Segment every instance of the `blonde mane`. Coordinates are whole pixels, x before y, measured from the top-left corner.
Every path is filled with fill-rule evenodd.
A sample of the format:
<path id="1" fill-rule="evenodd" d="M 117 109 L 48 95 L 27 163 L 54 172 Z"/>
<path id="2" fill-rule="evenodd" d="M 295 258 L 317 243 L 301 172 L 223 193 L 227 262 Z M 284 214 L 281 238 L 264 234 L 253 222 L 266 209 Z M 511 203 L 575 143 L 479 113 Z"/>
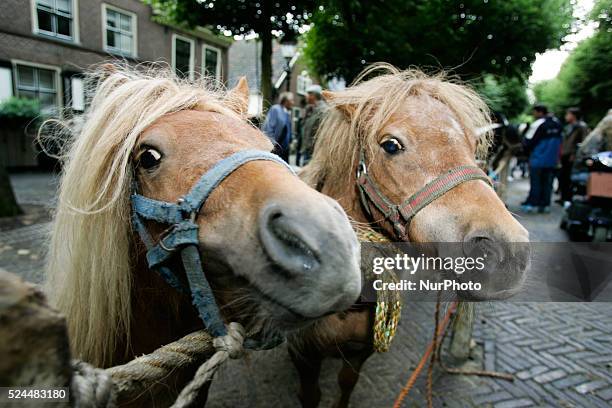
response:
<path id="1" fill-rule="evenodd" d="M 354 171 L 361 147 L 371 151 L 376 145 L 377 133 L 403 105 L 410 96 L 428 96 L 441 102 L 450 109 L 466 134 L 478 137 L 478 156 L 485 155 L 490 143 L 488 133 L 476 136 L 477 130 L 487 127 L 490 123 L 490 115 L 486 104 L 474 91 L 447 78 L 444 73 L 430 76 L 417 69 L 400 70 L 388 64 L 381 63 L 372 66 L 363 71 L 350 87 L 343 91 L 335 93 L 332 100 L 328 101 L 330 107 L 319 128 L 312 160 L 300 176 L 313 187 L 325 183 L 337 185 L 351 185 Z M 352 112 L 350 121 L 343 110 L 348 106 Z"/>
<path id="2" fill-rule="evenodd" d="M 130 210 L 129 195 L 132 183 L 131 155 L 140 134 L 155 121 L 170 113 L 188 109 L 210 110 L 238 117 L 233 108 L 238 104 L 221 89 L 214 89 L 203 80 L 192 83 L 178 79 L 168 70 L 156 67 L 146 70 L 106 64 L 89 75 L 87 83 L 94 96 L 89 107 L 66 149 L 57 205 L 51 238 L 47 264 L 47 289 L 54 304 L 66 315 L 74 355 L 99 366 L 109 365 L 118 347 L 126 347 L 126 353 L 129 342 L 133 278 L 131 269 L 136 262 L 135 248 L 130 225 Z"/>

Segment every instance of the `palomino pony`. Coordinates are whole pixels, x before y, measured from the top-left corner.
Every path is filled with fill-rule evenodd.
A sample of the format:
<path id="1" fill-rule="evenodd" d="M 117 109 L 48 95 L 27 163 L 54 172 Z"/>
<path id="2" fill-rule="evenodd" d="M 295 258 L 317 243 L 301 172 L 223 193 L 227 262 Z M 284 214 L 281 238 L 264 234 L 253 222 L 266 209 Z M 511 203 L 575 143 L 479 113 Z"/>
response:
<path id="1" fill-rule="evenodd" d="M 187 268 L 204 271 L 193 279 L 206 279 L 214 295 L 212 302 L 221 308 L 221 320 L 242 322 L 248 333 L 274 332 L 284 334 L 332 312 L 346 309 L 359 297 L 360 285 L 358 242 L 346 215 L 336 202 L 307 186 L 279 160 L 269 154 L 273 147 L 268 138 L 244 119 L 249 90 L 244 79 L 231 92 L 207 89 L 204 84 L 187 83 L 161 71 L 141 72 L 112 66 L 103 68 L 93 79 L 96 91 L 80 131 L 69 147 L 61 181 L 47 268 L 53 302 L 66 315 L 74 356 L 100 366 L 112 366 L 153 350 L 203 326 L 193 305 L 189 295 L 173 290 L 150 265 L 157 251 L 167 251 L 162 271 L 171 271 L 178 286 L 190 284 L 193 277 L 184 275 Z M 185 214 L 180 213 L 208 182 L 207 175 L 231 164 L 243 159 L 215 183 L 204 206 L 202 199 Z M 195 265 L 187 263 L 180 242 L 170 249 L 170 241 L 183 239 L 184 225 L 195 231 L 196 254 L 190 252 L 186 258 L 203 260 Z M 147 251 L 145 240 L 151 240 L 154 249 Z M 201 300 L 194 295 L 194 305 Z M 175 215 L 179 220 L 168 222 Z"/>
<path id="2" fill-rule="evenodd" d="M 487 262 L 498 274 L 477 277 L 484 287 L 479 293 L 462 292 L 457 294 L 464 299 L 503 299 L 515 293 L 523 281 L 529 255 L 527 245 L 514 244 L 528 242 L 528 233 L 509 213 L 476 165 L 476 155 L 486 152 L 488 144 L 487 136 L 479 136 L 477 131 L 489 124 L 488 109 L 482 100 L 469 88 L 413 70 L 401 71 L 387 65 L 379 65 L 365 71 L 355 84 L 344 91 L 324 94 L 331 108 L 320 126 L 313 159 L 300 175 L 306 182 L 339 202 L 350 217 L 379 231 L 392 240 L 435 243 L 448 242 L 464 243 L 484 249 L 496 247 Z M 335 407 L 346 407 L 363 363 L 372 352 L 373 306 L 355 307 L 328 317 L 305 329 L 292 341 L 291 356 L 299 371 L 301 382 L 299 396 L 304 407 L 318 406 L 320 395 L 318 380 L 322 357 L 329 356 L 343 357 L 344 365 L 338 377 L 342 393 Z M 427 203 L 429 187 L 446 184 L 450 187 L 424 206 L 417 204 L 417 198 Z M 383 71 L 381 75 L 366 79 L 377 71 Z"/>

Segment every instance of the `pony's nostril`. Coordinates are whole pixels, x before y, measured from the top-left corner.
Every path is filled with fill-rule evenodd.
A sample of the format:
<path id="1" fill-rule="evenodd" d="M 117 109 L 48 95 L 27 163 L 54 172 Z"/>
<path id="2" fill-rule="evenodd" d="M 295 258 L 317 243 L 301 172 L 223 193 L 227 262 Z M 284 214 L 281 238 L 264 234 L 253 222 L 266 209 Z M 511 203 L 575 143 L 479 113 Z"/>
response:
<path id="1" fill-rule="evenodd" d="M 489 234 L 482 232 L 475 232 L 465 237 L 463 244 L 463 251 L 466 256 L 474 257 L 483 256 L 488 257 L 490 261 L 492 258 L 497 262 L 503 262 L 505 257 L 505 251 L 502 245 L 503 243 L 492 238 Z"/>
<path id="2" fill-rule="evenodd" d="M 312 246 L 307 242 L 308 238 L 305 234 L 304 229 L 300 227 L 300 220 L 284 211 L 275 205 L 264 209 L 260 221 L 260 237 L 265 251 L 269 258 L 289 277 L 310 272 L 319 267 L 319 261 L 318 256 Z"/>
<path id="3" fill-rule="evenodd" d="M 510 242 L 503 232 L 493 230 L 490 234 L 488 231 L 477 231 L 465 237 L 463 243 L 464 256 L 473 258 L 484 257 L 479 262 L 484 266 L 466 272 L 459 277 L 463 282 L 472 281 L 481 283 L 483 289 L 469 294 L 468 299 L 505 299 L 518 291 L 524 281 L 527 270 L 530 264 L 530 251 L 529 244 L 525 242 Z"/>

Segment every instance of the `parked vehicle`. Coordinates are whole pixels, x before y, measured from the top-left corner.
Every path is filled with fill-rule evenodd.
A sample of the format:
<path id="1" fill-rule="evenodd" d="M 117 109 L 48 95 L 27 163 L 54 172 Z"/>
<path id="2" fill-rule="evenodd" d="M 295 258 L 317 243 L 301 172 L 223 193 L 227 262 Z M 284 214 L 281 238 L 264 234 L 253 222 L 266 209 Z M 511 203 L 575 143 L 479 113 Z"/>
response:
<path id="1" fill-rule="evenodd" d="M 572 186 L 574 195 L 570 205 L 566 209 L 560 227 L 567 230 L 572 241 L 590 241 L 599 242 L 612 241 L 612 151 L 604 151 L 587 158 L 584 162 L 588 170 L 587 172 L 580 172 L 572 174 Z"/>

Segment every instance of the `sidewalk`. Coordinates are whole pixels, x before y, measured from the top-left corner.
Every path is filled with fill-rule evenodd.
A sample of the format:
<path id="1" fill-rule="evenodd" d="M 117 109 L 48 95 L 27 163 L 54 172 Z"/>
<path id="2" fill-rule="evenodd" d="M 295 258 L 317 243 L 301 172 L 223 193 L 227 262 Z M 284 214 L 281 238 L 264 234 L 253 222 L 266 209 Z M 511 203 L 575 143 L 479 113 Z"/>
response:
<path id="1" fill-rule="evenodd" d="M 21 216 L 9 218 L 0 218 L 0 268 L 18 274 L 25 279 L 32 282 L 39 283 L 43 282 L 43 273 L 46 244 L 50 226 L 51 214 L 56 202 L 56 192 L 58 179 L 57 175 L 46 173 L 24 173 L 11 175 L 11 182 L 18 202 L 25 213 Z"/>

